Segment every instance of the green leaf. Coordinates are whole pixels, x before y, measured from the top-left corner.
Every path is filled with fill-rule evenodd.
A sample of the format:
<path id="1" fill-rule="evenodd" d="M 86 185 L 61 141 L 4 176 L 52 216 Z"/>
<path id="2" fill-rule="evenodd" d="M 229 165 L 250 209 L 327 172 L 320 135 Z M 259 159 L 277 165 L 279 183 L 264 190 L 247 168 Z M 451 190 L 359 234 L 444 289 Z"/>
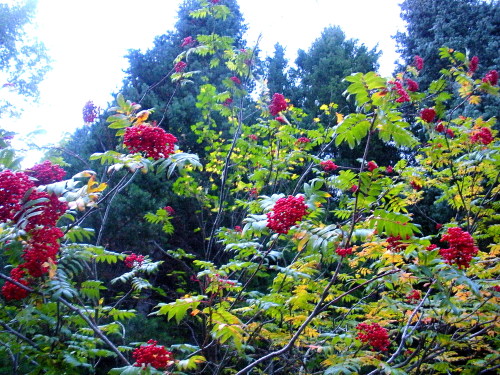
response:
<path id="1" fill-rule="evenodd" d="M 121 119 L 112 122 L 107 126 L 111 129 L 121 129 L 126 128 L 132 125 L 130 121 L 127 119 Z"/>
<path id="2" fill-rule="evenodd" d="M 188 310 L 193 310 L 197 308 L 201 302 L 206 296 L 202 295 L 196 296 L 186 297 L 167 304 L 162 303 L 158 304 L 159 310 L 152 314 L 159 315 L 167 315 L 167 319 L 169 320 L 175 317 L 177 324 L 184 318 Z"/>
<path id="3" fill-rule="evenodd" d="M 336 128 L 336 132 L 335 145 L 338 146 L 343 142 L 347 142 L 350 148 L 352 149 L 361 142 L 362 139 L 367 135 L 371 125 L 364 114 L 349 114 Z"/>
<path id="4" fill-rule="evenodd" d="M 200 364 L 206 361 L 205 357 L 204 357 L 200 355 L 196 355 L 186 359 L 178 361 L 175 366 L 180 370 L 195 370 L 199 365 Z"/>
<path id="5" fill-rule="evenodd" d="M 89 280 L 82 282 L 80 292 L 84 295 L 90 298 L 92 298 L 98 300 L 100 297 L 100 290 L 104 290 L 108 289 L 104 286 L 103 286 L 101 281 L 95 280 Z"/>
<path id="6" fill-rule="evenodd" d="M 421 233 L 418 227 L 410 222 L 411 218 L 407 215 L 399 213 L 393 212 L 388 212 L 382 209 L 378 209 L 373 212 L 373 217 L 370 221 L 370 225 L 372 225 L 377 229 L 378 233 L 384 233 L 389 236 L 399 236 L 404 239 L 408 236 L 411 237 L 415 233 Z"/>

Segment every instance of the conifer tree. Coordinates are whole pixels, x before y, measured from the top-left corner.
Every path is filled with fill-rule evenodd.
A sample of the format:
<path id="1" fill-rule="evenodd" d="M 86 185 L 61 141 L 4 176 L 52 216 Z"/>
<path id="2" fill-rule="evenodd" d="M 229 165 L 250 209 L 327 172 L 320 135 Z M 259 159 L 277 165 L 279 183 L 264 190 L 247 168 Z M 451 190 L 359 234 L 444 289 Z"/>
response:
<path id="1" fill-rule="evenodd" d="M 337 103 L 341 112 L 353 110 L 353 105 L 349 103 L 343 94 L 348 84 L 343 82 L 343 78 L 355 72 L 377 71 L 378 65 L 377 61 L 379 54 L 375 48 L 370 50 L 365 45 L 359 45 L 355 39 L 347 39 L 343 31 L 338 27 L 327 27 L 322 34 L 312 45 L 308 51 L 299 50 L 296 61 L 297 73 L 300 83 L 297 91 L 298 95 L 302 99 L 304 107 L 313 118 L 318 113 L 320 104 Z"/>
<path id="2" fill-rule="evenodd" d="M 184 151 L 202 154 L 204 150 L 203 146 L 196 142 L 197 138 L 190 127 L 202 118 L 195 104 L 202 85 L 208 82 L 225 91 L 222 81 L 232 76 L 230 70 L 222 64 L 214 68 L 208 69 L 211 63 L 211 58 L 191 54 L 184 60 L 187 65 L 185 70 L 198 72 L 182 83 L 172 81 L 171 74 L 174 70 L 173 60 L 180 54 L 199 45 L 196 36 L 216 34 L 233 38 L 236 48 L 242 49 L 246 46 L 242 36 L 246 28 L 236 0 L 227 0 L 223 3 L 232 12 L 225 18 L 216 20 L 211 17 L 195 18 L 190 13 L 201 8 L 203 0 L 185 0 L 180 6 L 175 29 L 155 38 L 154 46 L 147 51 L 131 50 L 128 55 L 129 67 L 121 91 L 124 97 L 141 105 L 143 109 L 153 108 L 150 119 L 178 138 L 178 145 Z M 165 235 L 154 231 L 144 220 L 144 215 L 170 204 L 184 219 L 178 220 L 174 217 L 177 235 L 170 241 L 170 245 L 185 248 L 190 250 L 200 248 L 201 235 L 193 235 L 193 229 L 199 225 L 192 214 L 197 208 L 182 201 L 180 197 L 173 197 L 171 182 L 164 175 L 142 174 L 138 173 L 123 193 L 115 198 L 107 216 L 103 209 L 87 218 L 87 225 L 97 228 L 103 228 L 103 220 L 106 220 L 99 243 L 121 251 L 140 251 L 147 253 L 158 251 L 157 246 L 152 242 L 165 240 Z M 82 161 L 92 154 L 114 148 L 117 140 L 106 121 L 109 114 L 105 111 L 100 120 L 88 128 L 79 129 L 63 146 L 65 158 L 71 166 L 70 174 L 79 170 L 93 168 L 92 164 L 82 165 Z M 114 180 L 120 177 L 124 171 L 115 172 Z M 226 126 L 224 120 L 216 124 L 222 129 Z M 129 229 L 125 231 L 115 230 L 125 225 Z M 135 202 L 133 211 L 128 205 L 131 201 Z M 245 77 L 239 77 L 243 82 Z"/>
<path id="3" fill-rule="evenodd" d="M 281 93 L 286 97 L 292 99 L 294 95 L 293 83 L 290 75 L 288 61 L 285 56 L 285 48 L 277 42 L 274 47 L 274 52 L 273 56 L 266 59 L 267 79 L 267 86 L 270 93 Z"/>
<path id="4" fill-rule="evenodd" d="M 406 30 L 395 35 L 395 39 L 404 65 L 413 63 L 414 56 L 419 55 L 424 61 L 424 67 L 420 74 L 419 82 L 425 86 L 438 77 L 440 70 L 445 67 L 445 63 L 438 57 L 439 49 L 445 46 L 455 50 L 468 51 L 469 57 L 478 56 L 480 62 L 477 73 L 482 74 L 499 66 L 500 60 L 499 48 L 500 28 L 500 4 L 496 1 L 466 0 L 406 0 L 401 3 L 401 17 L 406 23 Z"/>

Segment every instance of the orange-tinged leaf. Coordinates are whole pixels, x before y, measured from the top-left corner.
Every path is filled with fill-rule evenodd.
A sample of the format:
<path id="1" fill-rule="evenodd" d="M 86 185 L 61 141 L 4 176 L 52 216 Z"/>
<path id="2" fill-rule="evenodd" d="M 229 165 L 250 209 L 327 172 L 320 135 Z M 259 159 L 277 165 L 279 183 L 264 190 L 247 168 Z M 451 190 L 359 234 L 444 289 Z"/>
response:
<path id="1" fill-rule="evenodd" d="M 336 115 L 337 123 L 341 123 L 344 119 L 344 116 L 340 113 L 336 112 Z"/>
<path id="2" fill-rule="evenodd" d="M 138 113 L 137 112 L 136 119 L 136 125 L 140 124 L 147 120 L 150 114 L 151 113 L 147 110 L 143 110 Z"/>
<path id="3" fill-rule="evenodd" d="M 202 311 L 198 309 L 194 309 L 190 314 L 191 316 L 195 316 L 199 314 L 199 313 Z"/>
<path id="4" fill-rule="evenodd" d="M 43 267 L 47 267 L 48 269 L 48 274 L 50 279 L 54 279 L 55 275 L 56 277 L 57 266 L 50 257 L 47 261 L 42 264 Z"/>
<path id="5" fill-rule="evenodd" d="M 90 177 L 92 177 L 91 178 L 95 176 L 95 172 L 89 170 L 85 170 L 85 171 L 80 172 L 74 175 L 73 178 Z"/>

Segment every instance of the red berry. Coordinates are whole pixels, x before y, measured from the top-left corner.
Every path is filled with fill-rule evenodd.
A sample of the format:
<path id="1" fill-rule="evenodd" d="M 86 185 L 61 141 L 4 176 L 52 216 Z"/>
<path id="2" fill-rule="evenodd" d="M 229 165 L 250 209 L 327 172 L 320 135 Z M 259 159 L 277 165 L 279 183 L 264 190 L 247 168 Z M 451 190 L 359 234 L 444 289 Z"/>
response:
<path id="1" fill-rule="evenodd" d="M 376 323 L 369 324 L 365 323 L 361 323 L 357 325 L 356 329 L 360 330 L 356 338 L 378 350 L 383 351 L 387 351 L 390 344 L 389 338 L 387 330 Z"/>
<path id="2" fill-rule="evenodd" d="M 157 341 L 153 340 L 149 340 L 146 345 L 135 349 L 132 355 L 136 361 L 134 364 L 135 367 L 141 367 L 149 365 L 157 369 L 164 368 L 168 366 L 173 359 L 173 354 L 165 349 L 164 346 L 157 345 Z"/>
<path id="3" fill-rule="evenodd" d="M 335 171 L 339 167 L 331 160 L 328 160 L 320 162 L 320 166 L 322 167 L 324 171 L 329 172 Z"/>
<path id="4" fill-rule="evenodd" d="M 138 255 L 134 253 L 132 253 L 126 257 L 124 261 L 125 265 L 129 268 L 132 268 L 141 266 L 144 261 L 145 257 L 142 255 Z"/>
<path id="5" fill-rule="evenodd" d="M 289 107 L 283 95 L 276 92 L 273 96 L 271 103 L 269 107 L 270 114 L 273 116 L 277 116 L 280 112 L 285 110 Z"/>
<path id="6" fill-rule="evenodd" d="M 448 242 L 450 248 L 440 249 L 439 254 L 444 258 L 445 262 L 451 265 L 456 264 L 459 269 L 468 268 L 473 257 L 478 254 L 478 248 L 475 246 L 473 237 L 467 231 L 463 231 L 461 228 L 453 227 L 448 229 L 441 239 L 441 242 Z"/>
<path id="7" fill-rule="evenodd" d="M 151 157 L 156 160 L 167 157 L 174 152 L 175 143 L 178 141 L 176 137 L 159 127 L 153 126 L 146 124 L 141 124 L 126 128 L 124 136 L 124 145 L 133 153 L 138 153 L 142 152 L 146 153 L 147 157 Z"/>
<path id="8" fill-rule="evenodd" d="M 289 197 L 280 198 L 275 204 L 272 211 L 267 214 L 268 222 L 266 226 L 275 232 L 285 234 L 289 231 L 292 226 L 301 221 L 303 217 L 307 215 L 307 206 L 304 202 L 304 197 L 300 196 L 296 197 L 292 196 L 287 196 Z"/>
<path id="9" fill-rule="evenodd" d="M 52 164 L 49 160 L 45 160 L 43 163 L 34 165 L 34 166 L 26 170 L 25 172 L 28 176 L 36 178 L 35 185 L 37 186 L 42 185 L 46 185 L 52 183 L 57 182 L 62 180 L 66 173 L 61 167 L 55 164 Z"/>
<path id="10" fill-rule="evenodd" d="M 432 108 L 426 108 L 421 111 L 420 116 L 425 122 L 430 123 L 434 121 L 436 116 L 436 111 Z"/>
<path id="11" fill-rule="evenodd" d="M 367 163 L 367 167 L 368 171 L 372 172 L 374 170 L 378 168 L 378 165 L 373 161 L 371 161 Z"/>

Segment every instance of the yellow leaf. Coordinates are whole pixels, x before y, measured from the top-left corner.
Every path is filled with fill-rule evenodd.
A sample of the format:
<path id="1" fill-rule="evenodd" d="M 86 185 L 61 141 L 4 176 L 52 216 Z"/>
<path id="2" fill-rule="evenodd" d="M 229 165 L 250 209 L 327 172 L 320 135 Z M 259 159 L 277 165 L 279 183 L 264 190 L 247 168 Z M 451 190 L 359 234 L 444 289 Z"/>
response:
<path id="1" fill-rule="evenodd" d="M 388 251 L 383 254 L 382 255 L 383 258 L 396 265 L 404 263 L 403 262 L 403 258 L 400 254 L 396 253 L 393 253 L 389 251 Z"/>
<path id="2" fill-rule="evenodd" d="M 50 279 L 54 279 L 55 275 L 56 277 L 57 266 L 50 257 L 47 261 L 42 264 L 42 267 L 47 267 L 48 269 L 48 274 Z"/>
<path id="3" fill-rule="evenodd" d="M 151 113 L 147 110 L 143 110 L 138 113 L 137 112 L 136 119 L 136 125 L 139 124 L 140 124 L 147 120 L 150 114 Z"/>
<path id="4" fill-rule="evenodd" d="M 468 98 L 468 102 L 471 104 L 477 105 L 478 104 L 482 101 L 481 100 L 480 96 L 476 95 L 472 95 Z"/>
<path id="5" fill-rule="evenodd" d="M 344 119 L 344 116 L 340 113 L 336 112 L 336 115 L 337 123 L 341 123 Z"/>
<path id="6" fill-rule="evenodd" d="M 304 236 L 299 242 L 297 246 L 297 250 L 298 252 L 302 251 L 304 247 L 307 243 L 309 239 L 309 237 L 308 236 Z"/>

